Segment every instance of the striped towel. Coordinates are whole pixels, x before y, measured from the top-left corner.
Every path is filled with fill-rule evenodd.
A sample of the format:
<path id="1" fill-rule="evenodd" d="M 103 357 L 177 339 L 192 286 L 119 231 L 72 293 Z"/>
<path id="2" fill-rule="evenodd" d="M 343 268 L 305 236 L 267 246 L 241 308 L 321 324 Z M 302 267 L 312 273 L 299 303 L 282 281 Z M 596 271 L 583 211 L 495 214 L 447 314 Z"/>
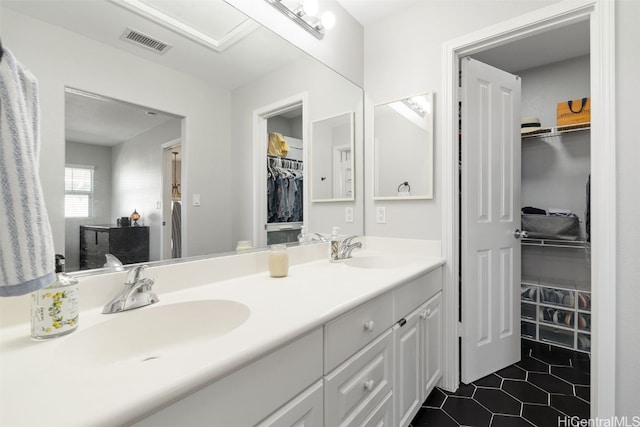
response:
<path id="1" fill-rule="evenodd" d="M 54 249 L 51 229 L 44 202 L 38 171 L 38 160 L 40 143 L 38 89 L 37 80 L 24 66 L 19 63 L 8 49 L 4 48 L 0 66 L 0 296 L 14 296 L 26 294 L 51 284 L 55 280 L 54 265 Z"/>

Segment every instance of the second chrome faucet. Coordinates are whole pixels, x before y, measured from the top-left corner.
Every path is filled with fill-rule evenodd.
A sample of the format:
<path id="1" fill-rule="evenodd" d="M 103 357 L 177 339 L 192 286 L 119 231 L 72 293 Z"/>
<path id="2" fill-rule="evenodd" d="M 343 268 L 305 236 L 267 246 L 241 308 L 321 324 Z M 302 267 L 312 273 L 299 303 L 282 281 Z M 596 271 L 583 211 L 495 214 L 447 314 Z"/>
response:
<path id="1" fill-rule="evenodd" d="M 353 235 L 345 238 L 341 240 L 339 239 L 332 238 L 330 242 L 330 261 L 334 262 L 346 259 L 351 258 L 351 254 L 354 249 L 362 248 L 362 242 L 356 242 L 352 243 L 353 239 L 361 237 L 357 235 Z"/>

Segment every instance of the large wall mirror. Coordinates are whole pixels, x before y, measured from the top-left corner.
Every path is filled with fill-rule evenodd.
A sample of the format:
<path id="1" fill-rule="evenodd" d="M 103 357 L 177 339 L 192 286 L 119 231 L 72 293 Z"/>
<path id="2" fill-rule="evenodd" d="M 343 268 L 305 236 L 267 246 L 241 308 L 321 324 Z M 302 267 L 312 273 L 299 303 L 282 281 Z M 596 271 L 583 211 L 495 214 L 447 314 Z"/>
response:
<path id="1" fill-rule="evenodd" d="M 282 119 L 276 132 L 290 132 L 300 150 L 296 172 L 308 174 L 312 122 L 352 111 L 352 159 L 362 148 L 363 89 L 253 21 L 222 0 L 201 1 L 159 0 L 97 0 L 81 2 L 74 0 L 6 0 L 0 4 L 4 43 L 39 80 L 42 119 L 41 179 L 57 252 L 66 254 L 69 270 L 99 267 L 99 260 L 81 267 L 82 226 L 94 244 L 104 238 L 105 229 L 125 230 L 148 242 L 148 262 L 233 252 L 239 241 L 250 240 L 255 248 L 267 242 L 257 238 L 267 221 L 268 126 L 256 136 L 256 112 L 294 97 L 300 100 L 297 118 L 301 123 L 282 131 Z M 344 211 L 329 204 L 311 204 L 308 179 L 304 179 L 303 195 L 304 223 L 310 232 L 327 232 L 334 225 L 344 226 Z M 363 233 L 362 200 L 352 200 L 355 222 L 346 226 L 348 233 Z M 76 201 L 93 197 L 92 211 L 69 215 L 68 207 L 74 197 Z M 95 193 L 88 197 L 80 177 L 93 174 Z M 70 188 L 65 184 L 66 172 L 75 177 Z M 129 243 L 124 250 L 129 255 L 135 245 Z M 143 5 L 148 12 L 135 9 L 136 4 Z"/>
<path id="2" fill-rule="evenodd" d="M 350 201 L 354 199 L 354 161 L 353 157 L 354 145 L 353 113 L 350 112 L 312 122 L 311 166 L 312 202 Z"/>
<path id="3" fill-rule="evenodd" d="M 374 106 L 374 157 L 373 162 L 374 200 L 419 199 L 433 199 L 433 95 L 429 93 L 405 98 Z"/>

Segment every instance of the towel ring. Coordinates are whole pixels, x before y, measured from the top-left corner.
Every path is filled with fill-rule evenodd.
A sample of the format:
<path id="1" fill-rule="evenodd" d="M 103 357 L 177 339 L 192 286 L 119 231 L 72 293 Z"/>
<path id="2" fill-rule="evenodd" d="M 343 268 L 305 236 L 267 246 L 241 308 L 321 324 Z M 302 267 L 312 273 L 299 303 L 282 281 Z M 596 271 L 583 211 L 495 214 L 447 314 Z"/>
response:
<path id="1" fill-rule="evenodd" d="M 406 191 L 410 192 L 411 188 L 408 182 L 406 181 L 405 181 L 398 186 L 398 190 L 396 191 L 400 192 L 402 187 L 407 187 L 407 189 Z"/>

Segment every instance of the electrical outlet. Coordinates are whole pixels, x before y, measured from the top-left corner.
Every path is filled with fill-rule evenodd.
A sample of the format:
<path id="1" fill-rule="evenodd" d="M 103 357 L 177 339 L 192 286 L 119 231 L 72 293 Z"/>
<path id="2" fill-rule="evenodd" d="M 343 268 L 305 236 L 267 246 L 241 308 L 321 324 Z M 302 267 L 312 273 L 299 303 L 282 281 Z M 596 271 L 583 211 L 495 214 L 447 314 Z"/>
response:
<path id="1" fill-rule="evenodd" d="M 196 207 L 201 205 L 201 203 L 200 194 L 193 194 L 193 206 L 195 206 Z"/>
<path id="2" fill-rule="evenodd" d="M 353 223 L 354 221 L 354 216 L 353 207 L 346 207 L 345 210 L 345 222 L 348 223 Z"/>
<path id="3" fill-rule="evenodd" d="M 161 201 L 157 201 L 156 205 L 156 209 L 159 209 L 157 210 L 161 209 Z"/>
<path id="4" fill-rule="evenodd" d="M 376 208 L 376 222 L 380 224 L 385 224 L 386 222 L 386 208 L 382 206 L 380 206 Z"/>

